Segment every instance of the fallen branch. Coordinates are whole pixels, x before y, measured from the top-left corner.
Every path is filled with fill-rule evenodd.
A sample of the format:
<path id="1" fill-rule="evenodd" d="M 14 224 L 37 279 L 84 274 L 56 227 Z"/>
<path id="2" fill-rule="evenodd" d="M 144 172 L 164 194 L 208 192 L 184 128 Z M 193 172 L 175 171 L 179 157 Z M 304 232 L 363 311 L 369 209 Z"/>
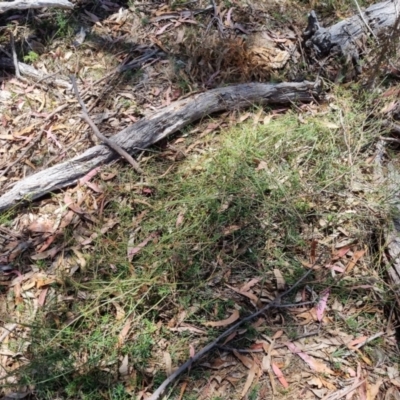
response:
<path id="1" fill-rule="evenodd" d="M 204 355 L 217 346 L 218 342 L 229 335 L 236 330 L 243 324 L 252 320 L 270 309 L 280 305 L 280 301 L 297 287 L 303 281 L 309 276 L 313 269 L 310 269 L 290 288 L 280 295 L 275 298 L 272 302 L 268 304 L 258 311 L 244 318 L 228 329 L 219 336 L 211 343 L 205 347 L 194 356 L 187 361 L 165 380 L 151 396 L 146 400 L 157 400 L 163 393 L 169 384 L 173 382 L 176 378 L 192 366 L 196 362 L 201 359 Z"/>
<path id="2" fill-rule="evenodd" d="M 265 104 L 285 104 L 295 102 L 312 102 L 320 91 L 319 83 L 306 82 L 273 84 L 251 83 L 215 89 L 175 102 L 151 116 L 145 118 L 121 131 L 111 139 L 130 154 L 135 153 L 144 149 L 193 122 L 213 113 Z M 27 177 L 16 183 L 13 188 L 0 197 L 0 211 L 6 210 L 24 200 L 33 200 L 41 197 L 48 193 L 68 186 L 75 183 L 94 168 L 109 162 L 116 158 L 115 152 L 105 145 L 97 145 L 68 161 L 56 165 Z"/>
<path id="3" fill-rule="evenodd" d="M 88 124 L 91 127 L 97 138 L 107 145 L 116 152 L 130 164 L 138 174 L 143 174 L 143 172 L 136 161 L 123 149 L 116 143 L 106 137 L 102 134 L 89 116 L 85 105 L 79 93 L 75 77 L 71 75 L 71 79 L 74 91 L 78 101 L 82 108 L 83 118 Z"/>
<path id="4" fill-rule="evenodd" d="M 4 2 L 0 2 L 0 13 L 3 13 L 7 11 L 16 9 L 20 10 L 31 9 L 44 8 L 51 7 L 56 8 L 71 9 L 75 6 L 67 0 L 34 0 L 30 1 L 26 0 L 14 0 L 16 1 Z"/>
<path id="5" fill-rule="evenodd" d="M 359 14 L 353 16 L 327 28 L 322 27 L 319 23 L 315 12 L 313 10 L 309 15 L 308 22 L 308 26 L 304 34 L 306 41 L 306 46 L 315 50 L 317 54 L 324 55 L 334 52 L 338 52 L 352 58 L 355 63 L 358 59 L 360 46 L 362 42 L 361 38 L 366 37 L 370 34 L 377 37 L 389 28 L 394 28 L 400 8 L 400 0 L 394 0 L 381 2 L 370 6 L 363 12 L 359 9 Z"/>

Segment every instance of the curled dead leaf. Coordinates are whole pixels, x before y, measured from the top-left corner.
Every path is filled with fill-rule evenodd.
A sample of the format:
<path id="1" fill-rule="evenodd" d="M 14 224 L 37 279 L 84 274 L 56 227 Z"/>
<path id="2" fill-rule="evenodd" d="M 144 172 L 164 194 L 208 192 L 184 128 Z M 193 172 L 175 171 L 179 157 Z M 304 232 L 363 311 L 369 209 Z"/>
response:
<path id="1" fill-rule="evenodd" d="M 216 327 L 221 327 L 226 326 L 233 323 L 234 322 L 239 319 L 240 315 L 238 310 L 235 309 L 230 317 L 224 320 L 216 321 L 205 322 L 204 324 L 205 326 Z"/>

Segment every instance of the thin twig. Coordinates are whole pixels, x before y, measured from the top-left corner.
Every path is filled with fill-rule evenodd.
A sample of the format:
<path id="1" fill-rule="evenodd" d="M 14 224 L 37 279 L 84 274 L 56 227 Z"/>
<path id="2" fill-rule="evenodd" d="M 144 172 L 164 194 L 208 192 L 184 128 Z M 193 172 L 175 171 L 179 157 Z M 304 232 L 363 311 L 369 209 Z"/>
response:
<path id="1" fill-rule="evenodd" d="M 380 136 L 379 139 L 383 141 L 390 142 L 400 143 L 400 139 L 394 138 L 392 138 Z"/>
<path id="2" fill-rule="evenodd" d="M 39 132 L 37 136 L 32 142 L 22 153 L 16 160 L 7 166 L 7 168 L 0 173 L 0 177 L 4 176 L 10 169 L 22 159 L 23 159 L 28 152 L 32 148 L 41 140 L 43 132 L 47 129 L 44 126 Z M 52 117 L 64 109 L 69 105 L 67 104 L 63 104 L 46 117 L 44 121 L 47 121 L 52 119 Z"/>
<path id="3" fill-rule="evenodd" d="M 15 71 L 16 76 L 19 80 L 21 77 L 20 71 L 19 69 L 18 60 L 15 47 L 15 43 L 14 36 L 12 32 L 10 32 L 10 41 L 13 59 L 13 60 Z"/>
<path id="4" fill-rule="evenodd" d="M 357 0 L 354 0 L 354 1 L 356 5 L 360 16 L 365 25 L 370 32 L 373 36 L 379 45 L 379 41 L 378 38 L 371 28 L 368 23 L 365 19 L 362 11 L 359 5 Z"/>
<path id="5" fill-rule="evenodd" d="M 217 345 L 220 340 L 229 335 L 240 327 L 244 323 L 248 322 L 258 316 L 262 314 L 266 311 L 272 308 L 276 305 L 279 305 L 282 298 L 287 295 L 291 292 L 303 281 L 309 276 L 313 269 L 310 269 L 290 288 L 280 295 L 275 298 L 273 302 L 270 303 L 258 311 L 244 318 L 228 329 L 219 336 L 211 343 L 198 352 L 194 357 L 192 357 L 187 361 L 165 380 L 158 388 L 147 400 L 158 400 L 159 398 L 170 383 L 171 383 L 181 374 L 189 368 Z"/>
<path id="6" fill-rule="evenodd" d="M 137 173 L 142 174 L 144 173 L 136 161 L 123 149 L 116 143 L 111 140 L 107 138 L 99 131 L 97 127 L 88 115 L 86 107 L 80 95 L 78 90 L 76 81 L 75 76 L 71 76 L 71 80 L 75 94 L 78 100 L 78 101 L 82 108 L 82 114 L 83 118 L 88 124 L 91 128 L 99 140 L 100 140 L 121 156 L 123 158 L 132 166 Z"/>

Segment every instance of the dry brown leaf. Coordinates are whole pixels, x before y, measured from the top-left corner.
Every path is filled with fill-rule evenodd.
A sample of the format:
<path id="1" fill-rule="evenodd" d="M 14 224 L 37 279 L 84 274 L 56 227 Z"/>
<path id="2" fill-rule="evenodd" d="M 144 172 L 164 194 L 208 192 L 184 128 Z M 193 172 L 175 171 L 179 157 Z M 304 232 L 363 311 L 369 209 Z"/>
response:
<path id="1" fill-rule="evenodd" d="M 254 115 L 253 125 L 255 126 L 258 125 L 262 115 L 264 112 L 263 108 L 262 110 L 261 108 L 258 113 Z"/>
<path id="2" fill-rule="evenodd" d="M 225 285 L 237 293 L 242 295 L 248 298 L 253 301 L 254 304 L 257 304 L 258 302 L 258 297 L 254 294 L 251 292 L 245 292 L 235 288 L 227 284 Z"/>
<path id="3" fill-rule="evenodd" d="M 286 346 L 292 351 L 292 353 L 297 355 L 301 358 L 309 365 L 311 369 L 317 372 L 327 374 L 333 375 L 334 373 L 328 366 L 321 362 L 315 359 L 299 349 L 294 343 L 290 342 L 285 342 Z"/>
<path id="4" fill-rule="evenodd" d="M 279 368 L 276 363 L 272 363 L 272 369 L 273 371 L 284 388 L 288 388 L 289 386 L 289 385 L 286 380 L 283 374 Z"/>
<path id="5" fill-rule="evenodd" d="M 235 337 L 236 337 L 237 333 L 237 331 L 232 332 L 228 337 L 227 337 L 223 343 L 223 345 L 225 345 L 229 342 Z"/>
<path id="6" fill-rule="evenodd" d="M 271 114 L 269 114 L 265 116 L 263 120 L 263 124 L 266 125 L 270 123 L 272 119 L 273 115 Z"/>
<path id="7" fill-rule="evenodd" d="M 386 114 L 395 109 L 397 105 L 397 102 L 394 100 L 384 106 L 380 111 L 381 114 Z"/>
<path id="8" fill-rule="evenodd" d="M 354 252 L 354 254 L 352 258 L 346 267 L 345 272 L 346 273 L 350 273 L 355 266 L 358 261 L 362 258 L 366 251 L 365 249 L 363 250 L 361 250 Z"/>
<path id="9" fill-rule="evenodd" d="M 249 112 L 248 112 L 244 114 L 239 117 L 237 122 L 240 123 L 244 122 L 247 119 L 253 114 Z"/>
<path id="10" fill-rule="evenodd" d="M 115 317 L 117 321 L 118 321 L 124 318 L 125 316 L 125 312 L 121 306 L 116 302 L 112 302 L 112 303 L 116 310 L 116 315 Z"/>
<path id="11" fill-rule="evenodd" d="M 118 347 L 121 347 L 124 343 L 127 335 L 131 327 L 132 321 L 132 317 L 129 317 L 126 322 L 120 333 L 118 337 Z"/>
<path id="12" fill-rule="evenodd" d="M 178 399 L 178 400 L 182 400 L 188 383 L 187 381 L 184 381 L 182 385 Z"/>
<path id="13" fill-rule="evenodd" d="M 184 219 L 185 212 L 183 211 L 184 212 L 180 212 L 177 218 L 176 224 L 176 228 L 177 228 L 183 223 Z"/>
<path id="14" fill-rule="evenodd" d="M 351 340 L 348 344 L 347 342 L 347 347 L 350 349 L 354 349 L 354 347 L 358 344 L 365 342 L 368 338 L 367 336 L 362 336 L 357 338 L 353 340 Z"/>
<path id="15" fill-rule="evenodd" d="M 330 390 L 335 390 L 338 388 L 335 385 L 328 381 L 322 378 L 320 378 L 322 385 L 326 388 Z"/>
<path id="16" fill-rule="evenodd" d="M 322 125 L 330 129 L 339 129 L 340 127 L 340 126 L 336 124 L 329 121 L 322 121 Z"/>
<path id="17" fill-rule="evenodd" d="M 43 288 L 41 287 L 47 286 L 57 281 L 55 277 L 53 277 L 39 276 L 41 275 L 37 276 L 35 284 L 38 289 Z"/>
<path id="18" fill-rule="evenodd" d="M 132 261 L 134 255 L 138 254 L 142 249 L 144 247 L 153 239 L 159 234 L 157 232 L 153 232 L 145 239 L 139 244 L 135 247 L 129 247 L 128 245 L 128 250 L 127 254 L 129 262 L 130 261 Z"/>
<path id="19" fill-rule="evenodd" d="M 252 279 L 241 287 L 239 291 L 246 292 L 253 286 L 258 283 L 261 279 L 262 278 L 254 278 Z"/>
<path id="20" fill-rule="evenodd" d="M 49 289 L 48 287 L 47 287 L 42 290 L 41 291 L 38 298 L 38 303 L 39 307 L 43 307 L 45 303 L 47 294 Z"/>
<path id="21" fill-rule="evenodd" d="M 66 245 L 66 243 L 63 243 L 48 250 L 31 256 L 32 259 L 35 260 L 40 260 L 48 258 L 54 258 L 59 251 L 63 249 Z"/>
<path id="22" fill-rule="evenodd" d="M 280 338 L 281 336 L 282 338 L 283 332 L 284 334 L 283 330 L 280 330 L 278 331 L 274 334 L 272 338 L 275 340 Z"/>
<path id="23" fill-rule="evenodd" d="M 285 281 L 282 274 L 279 269 L 275 269 L 273 270 L 277 283 L 277 289 L 279 290 L 283 290 L 285 287 Z"/>
<path id="24" fill-rule="evenodd" d="M 275 339 L 272 339 L 271 343 L 269 345 L 268 343 L 264 341 L 262 342 L 264 351 L 268 354 L 267 355 L 263 357 L 262 364 L 262 370 L 265 372 L 271 372 L 271 362 L 273 350 L 275 343 Z"/>
<path id="25" fill-rule="evenodd" d="M 258 368 L 257 364 L 253 359 L 253 363 L 249 371 L 247 379 L 241 395 L 242 399 L 246 394 L 250 388 L 253 382 L 255 376 L 258 372 Z"/>
<path id="26" fill-rule="evenodd" d="M 33 222 L 29 225 L 27 229 L 32 232 L 39 233 L 48 233 L 46 232 L 52 233 L 53 231 L 54 221 L 46 220 L 38 220 Z"/>
<path id="27" fill-rule="evenodd" d="M 50 235 L 45 241 L 42 246 L 38 249 L 38 253 L 41 253 L 48 249 L 53 242 L 54 242 L 57 237 L 57 235 Z"/>
<path id="28" fill-rule="evenodd" d="M 171 356 L 169 352 L 165 351 L 163 355 L 164 356 L 165 368 L 166 373 L 168 377 L 172 374 L 172 361 Z"/>
<path id="29" fill-rule="evenodd" d="M 253 360 L 252 360 L 244 355 L 240 353 L 236 350 L 234 348 L 233 353 L 242 363 L 245 367 L 249 369 L 252 368 L 253 364 Z"/>
<path id="30" fill-rule="evenodd" d="M 24 135 L 31 132 L 37 125 L 38 124 L 33 124 L 33 125 L 26 127 L 21 130 L 14 133 L 13 134 L 14 137 L 16 137 Z"/>
<path id="31" fill-rule="evenodd" d="M 118 370 L 120 375 L 123 376 L 125 376 L 129 374 L 129 358 L 126 354 L 122 360 L 122 361 Z"/>
<path id="32" fill-rule="evenodd" d="M 256 171 L 264 170 L 268 170 L 268 165 L 265 161 L 261 160 L 256 168 Z"/>
<path id="33" fill-rule="evenodd" d="M 206 362 L 201 364 L 201 366 L 204 366 L 211 369 L 218 370 L 226 368 L 233 365 L 236 365 L 237 363 L 230 360 L 224 360 L 220 358 L 218 358 L 211 364 Z"/>
<path id="34" fill-rule="evenodd" d="M 230 317 L 224 320 L 217 321 L 213 321 L 202 323 L 206 326 L 215 327 L 221 327 L 226 326 L 233 323 L 234 322 L 239 319 L 240 315 L 238 310 L 235 309 Z"/>
<path id="35" fill-rule="evenodd" d="M 223 235 L 226 236 L 227 236 L 240 229 L 241 229 L 241 227 L 237 225 L 232 225 L 230 226 L 229 226 L 225 228 L 224 227 Z"/>
<path id="36" fill-rule="evenodd" d="M 205 334 L 206 332 L 205 330 L 192 326 L 188 324 L 182 324 L 182 326 L 174 328 L 175 327 L 168 328 L 173 332 L 183 332 L 188 331 L 192 333 L 201 334 Z"/>
<path id="37" fill-rule="evenodd" d="M 263 356 L 262 360 L 261 367 L 264 372 L 267 372 L 271 370 L 271 364 L 270 357 L 267 356 Z"/>
<path id="38" fill-rule="evenodd" d="M 367 357 L 361 350 L 357 349 L 354 350 L 357 352 L 357 353 L 361 358 L 367 365 L 372 366 L 373 364 L 372 360 Z"/>

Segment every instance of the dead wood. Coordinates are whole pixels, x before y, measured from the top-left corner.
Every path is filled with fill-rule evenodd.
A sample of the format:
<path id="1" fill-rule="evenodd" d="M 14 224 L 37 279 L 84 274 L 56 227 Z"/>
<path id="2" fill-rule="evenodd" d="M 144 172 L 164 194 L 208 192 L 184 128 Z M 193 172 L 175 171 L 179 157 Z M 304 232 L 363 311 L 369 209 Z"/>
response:
<path id="1" fill-rule="evenodd" d="M 254 105 L 277 104 L 296 102 L 312 102 L 320 91 L 319 82 L 315 83 L 307 82 L 271 84 L 250 83 L 215 89 L 173 103 L 169 106 L 119 132 L 111 139 L 131 154 L 144 149 L 193 122 L 213 113 L 249 107 Z M 77 180 L 95 168 L 116 158 L 115 152 L 105 145 L 97 145 L 70 160 L 56 165 L 27 177 L 16 183 L 13 188 L 0 197 L 0 211 L 6 210 L 24 200 L 32 200 L 37 199 L 48 193 L 68 186 L 77 182 Z"/>
<path id="2" fill-rule="evenodd" d="M 19 10 L 32 9 L 52 7 L 55 8 L 71 9 L 74 7 L 73 4 L 66 0 L 29 0 L 31 1 L 25 0 L 14 0 L 16 1 L 4 2 L 0 2 L 0 13 L 3 13 L 7 11 L 16 9 Z"/>
<path id="3" fill-rule="evenodd" d="M 92 120 L 89 115 L 86 107 L 79 93 L 75 77 L 72 75 L 71 79 L 74 91 L 80 105 L 81 105 L 83 114 L 83 118 L 88 124 L 91 127 L 97 138 L 107 145 L 116 152 L 130 164 L 131 164 L 135 171 L 140 174 L 143 174 L 143 172 L 138 164 L 132 157 L 132 156 L 119 146 L 118 144 L 104 136 L 99 130 Z"/>
<path id="4" fill-rule="evenodd" d="M 327 28 L 321 26 L 314 11 L 309 14 L 308 25 L 307 29 L 304 34 L 306 41 L 306 46 L 315 50 L 320 55 L 326 55 L 333 52 L 338 52 L 357 61 L 363 39 L 368 36 L 379 37 L 384 31 L 394 27 L 400 11 L 400 0 L 386 1 L 372 5 L 362 12 Z"/>

